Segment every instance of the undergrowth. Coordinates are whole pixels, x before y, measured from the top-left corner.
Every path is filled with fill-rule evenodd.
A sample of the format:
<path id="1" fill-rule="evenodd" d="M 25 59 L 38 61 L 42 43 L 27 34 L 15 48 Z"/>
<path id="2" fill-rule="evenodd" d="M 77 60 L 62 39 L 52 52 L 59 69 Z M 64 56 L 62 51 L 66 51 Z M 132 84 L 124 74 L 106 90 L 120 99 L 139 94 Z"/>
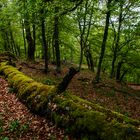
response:
<path id="1" fill-rule="evenodd" d="M 16 119 L 9 122 L 8 121 L 8 125 L 9 126 L 5 127 L 5 119 L 4 121 L 1 117 L 0 120 L 0 140 L 11 140 L 9 139 L 14 138 L 16 140 L 22 135 L 23 135 L 29 131 L 29 122 L 23 124 L 18 121 L 20 120 L 16 120 Z"/>

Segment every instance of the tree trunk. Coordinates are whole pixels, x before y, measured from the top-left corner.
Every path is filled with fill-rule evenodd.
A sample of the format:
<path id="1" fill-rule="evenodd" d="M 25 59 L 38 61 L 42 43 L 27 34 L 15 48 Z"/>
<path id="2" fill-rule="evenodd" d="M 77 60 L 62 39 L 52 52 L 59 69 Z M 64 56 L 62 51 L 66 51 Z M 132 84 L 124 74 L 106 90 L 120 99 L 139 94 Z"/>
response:
<path id="1" fill-rule="evenodd" d="M 27 59 L 30 61 L 34 61 L 35 59 L 35 54 L 34 41 L 32 37 L 30 28 L 30 24 L 27 18 L 27 16 L 24 20 L 25 27 L 26 33 L 26 39 L 28 44 L 28 48 Z"/>
<path id="2" fill-rule="evenodd" d="M 21 56 L 20 47 L 18 44 L 15 44 L 16 49 L 18 53 L 19 58 Z"/>
<path id="3" fill-rule="evenodd" d="M 9 29 L 10 36 L 10 40 L 13 52 L 16 56 L 18 56 L 18 52 L 15 41 L 13 35 L 12 31 L 13 30 Z"/>
<path id="4" fill-rule="evenodd" d="M 54 21 L 54 35 L 53 36 L 54 44 L 56 59 L 56 70 L 59 74 L 61 71 L 61 64 L 60 55 L 59 40 L 59 26 L 58 28 L 59 24 L 59 18 L 57 14 L 56 16 L 55 14 Z M 58 12 L 58 8 L 56 6 L 55 10 L 56 15 Z"/>
<path id="5" fill-rule="evenodd" d="M 79 66 L 79 70 L 80 72 L 81 68 L 83 60 L 83 47 L 81 42 L 80 45 L 81 43 L 80 48 L 80 57 Z"/>
<path id="6" fill-rule="evenodd" d="M 93 84 L 94 82 L 97 83 L 100 81 L 100 77 L 102 62 L 104 57 L 106 46 L 107 39 L 108 35 L 109 21 L 111 13 L 110 7 L 111 3 L 112 0 L 108 0 L 107 7 L 107 11 L 108 9 L 106 16 L 106 22 L 105 26 L 103 39 L 101 47 L 101 51 L 98 65 L 97 72 L 95 79 L 93 80 Z"/>
<path id="7" fill-rule="evenodd" d="M 113 58 L 112 63 L 111 73 L 110 77 L 112 78 L 116 75 L 114 74 L 115 68 L 115 64 L 117 57 L 117 55 L 119 48 L 120 36 L 121 32 L 122 18 L 122 14 L 123 10 L 122 12 L 123 5 L 121 1 L 120 3 L 120 7 L 119 18 L 119 23 L 117 33 L 116 41 L 115 45 Z"/>
<path id="8" fill-rule="evenodd" d="M 73 54 L 74 52 L 72 48 L 70 48 L 70 61 L 72 64 L 73 60 Z"/>
<path id="9" fill-rule="evenodd" d="M 6 47 L 4 48 L 8 49 L 5 51 L 12 51 L 13 52 L 13 50 L 11 48 L 9 37 L 7 31 L 5 31 L 5 39 L 6 37 L 5 41 L 5 45 Z"/>
<path id="10" fill-rule="evenodd" d="M 118 63 L 116 75 L 116 80 L 119 81 L 120 79 L 121 69 L 123 62 L 122 61 Z"/>
<path id="11" fill-rule="evenodd" d="M 94 72 L 94 64 L 91 52 L 90 53 L 90 48 L 86 48 L 85 52 L 85 56 L 87 61 L 88 67 L 88 69 Z"/>
<path id="12" fill-rule="evenodd" d="M 120 80 L 119 81 L 121 82 L 128 71 L 129 70 L 125 70 L 120 77 Z"/>
<path id="13" fill-rule="evenodd" d="M 44 13 L 43 8 L 41 12 L 42 14 L 42 19 L 41 17 L 42 22 L 41 20 L 42 35 L 42 42 L 44 50 L 44 54 L 42 55 L 44 55 L 45 65 L 45 73 L 49 72 L 48 71 L 48 45 L 46 39 L 45 30 L 46 32 L 45 27 L 45 22 L 43 14 Z"/>
<path id="14" fill-rule="evenodd" d="M 2 35 L 4 42 L 4 51 L 8 51 L 8 48 L 6 36 L 6 32 L 4 30 Z"/>
<path id="15" fill-rule="evenodd" d="M 24 42 L 24 48 L 25 58 L 27 56 L 27 52 L 26 41 L 25 33 L 24 28 L 25 30 L 24 23 L 25 22 L 21 21 L 22 23 L 22 34 Z"/>
<path id="16" fill-rule="evenodd" d="M 62 82 L 57 86 L 58 90 L 57 92 L 60 93 L 64 92 L 68 86 L 71 80 L 74 76 L 76 74 L 80 71 L 78 70 L 77 70 L 72 67 L 69 69 L 69 73 L 64 77 Z"/>
<path id="17" fill-rule="evenodd" d="M 117 50 L 115 49 L 113 57 L 112 63 L 111 67 L 112 65 L 111 70 L 110 78 L 113 78 L 115 75 L 114 71 L 115 67 L 115 63 L 117 58 Z"/>
<path id="18" fill-rule="evenodd" d="M 55 53 L 54 42 L 51 44 L 53 44 L 52 47 L 52 63 L 55 64 L 56 60 Z"/>
<path id="19" fill-rule="evenodd" d="M 36 49 L 36 26 L 35 23 L 33 23 L 32 28 L 33 28 L 33 44 L 34 46 L 33 46 L 34 50 Z M 35 21 L 34 21 L 35 22 Z"/>

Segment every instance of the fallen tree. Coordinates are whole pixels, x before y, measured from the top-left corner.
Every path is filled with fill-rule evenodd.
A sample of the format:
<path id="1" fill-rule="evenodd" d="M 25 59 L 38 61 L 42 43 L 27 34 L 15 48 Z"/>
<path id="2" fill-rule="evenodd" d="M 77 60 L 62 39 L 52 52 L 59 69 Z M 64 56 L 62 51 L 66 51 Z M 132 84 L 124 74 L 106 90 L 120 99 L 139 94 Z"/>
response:
<path id="1" fill-rule="evenodd" d="M 0 62 L 7 61 L 5 60 L 9 61 L 9 63 L 13 61 L 16 61 L 18 59 L 16 57 L 13 53 L 6 51 L 2 53 L 0 53 Z"/>
<path id="2" fill-rule="evenodd" d="M 57 125 L 64 128 L 66 133 L 68 133 L 80 139 L 84 139 L 105 140 L 140 140 L 140 121 L 129 118 L 123 115 L 104 108 L 96 104 L 89 102 L 71 94 L 67 92 L 62 92 L 66 89 L 62 87 L 62 83 L 57 86 L 50 85 L 46 85 L 37 82 L 25 75 L 14 67 L 9 65 L 9 62 L 0 62 L 0 74 L 5 75 L 9 82 L 10 86 L 14 88 L 18 97 L 22 102 L 26 104 L 29 109 L 33 112 L 43 116 L 50 119 Z M 68 75 L 63 79 L 73 78 Z M 67 87 L 67 83 L 64 82 Z"/>

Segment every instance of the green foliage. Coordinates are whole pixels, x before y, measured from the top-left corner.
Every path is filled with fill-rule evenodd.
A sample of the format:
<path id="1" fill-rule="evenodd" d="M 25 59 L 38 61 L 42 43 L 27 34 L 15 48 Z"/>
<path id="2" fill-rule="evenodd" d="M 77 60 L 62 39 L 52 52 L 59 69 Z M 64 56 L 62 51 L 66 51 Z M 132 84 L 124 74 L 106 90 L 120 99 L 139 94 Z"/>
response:
<path id="1" fill-rule="evenodd" d="M 86 0 L 82 1 L 68 0 L 70 1 L 65 0 L 61 1 L 56 0 L 44 1 L 39 0 L 31 1 L 32 0 L 24 1 L 20 1 L 16 0 L 12 1 L 5 0 L 1 0 L 0 5 L 0 13 L 1 17 L 0 28 L 0 52 L 7 50 L 12 52 L 19 56 L 23 59 L 26 59 L 27 51 L 27 45 L 25 33 L 25 18 L 28 18 L 29 23 L 31 30 L 31 35 L 33 30 L 31 26 L 35 25 L 35 29 L 36 37 L 35 41 L 36 45 L 36 58 L 42 58 L 43 54 L 42 42 L 41 19 L 43 18 L 45 22 L 46 28 L 46 34 L 50 62 L 55 60 L 53 49 L 54 41 L 53 43 L 54 33 L 54 17 L 57 16 L 59 17 L 59 43 L 62 63 L 63 62 L 69 63 L 70 62 L 78 64 L 80 55 L 80 40 L 81 36 L 84 41 L 83 41 L 90 49 L 93 59 L 95 67 L 97 67 L 97 63 L 99 59 L 100 53 L 100 49 L 101 43 L 103 39 L 103 34 L 105 23 L 104 17 L 107 11 L 106 1 L 90 1 Z M 106 72 L 109 76 L 111 69 L 111 65 L 114 54 L 114 48 L 117 40 L 119 24 L 120 6 L 122 4 L 122 19 L 120 27 L 120 34 L 118 46 L 116 50 L 117 52 L 116 60 L 115 65 L 115 74 L 117 70 L 117 65 L 120 61 L 124 62 L 122 67 L 120 71 L 120 78 L 126 70 L 128 71 L 123 78 L 125 80 L 139 83 L 138 79 L 139 75 L 139 44 L 140 44 L 139 37 L 139 30 L 140 26 L 139 21 L 139 1 L 136 0 L 132 1 L 115 1 L 113 0 L 110 8 L 111 12 L 110 25 L 107 43 L 106 53 L 103 61 L 102 70 Z M 87 64 L 85 56 L 82 63 Z M 58 13 L 55 12 L 55 7 L 59 8 L 58 9 Z M 87 30 L 90 25 L 90 31 Z M 41 13 L 42 8 L 44 12 Z M 79 25 L 80 22 L 81 28 Z M 87 38 L 88 31 L 89 33 Z"/>
<path id="2" fill-rule="evenodd" d="M 18 132 L 19 130 L 19 128 L 20 124 L 18 120 L 13 120 L 15 121 L 11 121 L 9 127 L 10 132 L 14 132 L 14 131 Z"/>
<path id="3" fill-rule="evenodd" d="M 9 140 L 9 138 L 7 137 L 2 137 L 2 139 L 0 140 Z"/>
<path id="4" fill-rule="evenodd" d="M 0 116 L 0 134 L 4 131 L 3 127 L 4 123 L 2 119 L 1 118 Z"/>
<path id="5" fill-rule="evenodd" d="M 9 140 L 9 137 L 7 137 L 5 132 L 9 131 L 7 132 L 13 136 L 17 139 L 19 136 L 23 134 L 29 130 L 29 123 L 28 122 L 24 124 L 22 124 L 18 121 L 20 120 L 13 120 L 8 123 L 8 129 L 4 127 L 4 121 L 2 118 L 0 121 L 0 140 Z"/>
<path id="6" fill-rule="evenodd" d="M 9 88 L 9 93 L 15 93 L 16 91 L 16 89 L 12 87 Z"/>
<path id="7" fill-rule="evenodd" d="M 113 90 L 110 90 L 110 92 L 104 94 L 108 97 L 114 97 L 115 95 L 115 90 L 111 89 Z"/>
<path id="8" fill-rule="evenodd" d="M 41 83 L 48 85 L 55 85 L 55 82 L 51 79 L 46 79 Z"/>

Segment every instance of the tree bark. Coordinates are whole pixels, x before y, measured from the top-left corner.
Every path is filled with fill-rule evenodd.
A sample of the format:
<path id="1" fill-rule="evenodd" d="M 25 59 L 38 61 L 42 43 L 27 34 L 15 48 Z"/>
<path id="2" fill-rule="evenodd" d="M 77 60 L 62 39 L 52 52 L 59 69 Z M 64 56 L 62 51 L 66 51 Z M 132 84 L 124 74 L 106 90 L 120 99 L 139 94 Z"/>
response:
<path id="1" fill-rule="evenodd" d="M 28 44 L 28 48 L 27 59 L 30 61 L 34 61 L 35 59 L 35 54 L 34 41 L 31 34 L 30 24 L 27 18 L 29 17 L 27 16 L 24 20 L 25 27 L 26 33 L 26 39 Z"/>
<path id="2" fill-rule="evenodd" d="M 93 14 L 93 8 L 94 10 L 93 5 L 94 5 L 93 3 L 88 1 L 89 0 L 86 0 L 83 10 L 81 7 L 80 12 L 83 12 L 82 15 L 77 15 L 78 19 L 78 23 L 80 34 L 80 58 L 79 65 L 79 69 L 80 71 L 83 60 L 83 55 L 85 48 L 86 50 L 89 35 L 91 27 L 91 23 Z M 90 5 L 92 4 L 90 11 L 88 11 L 89 5 Z"/>
<path id="3" fill-rule="evenodd" d="M 109 21 L 111 15 L 111 11 L 110 7 L 111 3 L 112 0 L 108 0 L 107 5 L 107 11 L 108 9 L 106 16 L 106 22 L 104 32 L 103 39 L 101 47 L 101 51 L 98 65 L 97 72 L 95 79 L 93 79 L 93 83 L 99 83 L 100 79 L 101 68 L 103 59 L 104 57 L 106 46 L 107 39 L 108 35 Z"/>
<path id="4" fill-rule="evenodd" d="M 84 46 L 80 45 L 80 55 L 79 68 L 79 72 L 81 69 L 81 68 L 83 60 L 83 47 Z M 81 44 L 81 43 L 80 42 L 80 44 Z"/>
<path id="5" fill-rule="evenodd" d="M 42 24 L 42 42 L 44 50 L 44 54 L 45 66 L 45 73 L 49 72 L 48 71 L 48 45 L 46 40 L 45 31 L 45 22 L 42 16 L 41 26 Z"/>
<path id="6" fill-rule="evenodd" d="M 5 48 L 6 50 L 4 51 L 12 51 L 13 52 L 13 50 L 11 48 L 10 42 L 9 38 L 8 33 L 9 32 L 5 31 Z"/>
<path id="7" fill-rule="evenodd" d="M 121 82 L 128 71 L 129 70 L 124 70 L 124 71 L 120 77 L 120 80 L 119 81 Z"/>
<path id="8" fill-rule="evenodd" d="M 85 56 L 87 61 L 88 67 L 88 69 L 94 72 L 94 64 L 91 52 L 90 53 L 90 48 L 86 48 L 85 51 Z"/>
<path id="9" fill-rule="evenodd" d="M 35 51 L 36 48 L 36 29 L 35 20 L 32 26 L 33 30 L 33 47 Z"/>
<path id="10" fill-rule="evenodd" d="M 54 21 L 54 33 L 53 38 L 55 51 L 56 59 L 56 70 L 59 74 L 61 71 L 61 64 L 60 55 L 59 40 L 59 19 L 58 15 L 56 15 L 55 14 Z M 55 13 L 57 14 L 58 13 L 58 7 L 55 7 Z"/>
<path id="11" fill-rule="evenodd" d="M 22 23 L 22 34 L 24 42 L 24 48 L 25 58 L 27 56 L 27 52 L 26 41 L 25 32 L 24 21 L 22 19 L 21 23 L 22 21 L 21 25 Z"/>
<path id="12" fill-rule="evenodd" d="M 113 58 L 112 61 L 112 65 L 110 77 L 112 78 L 116 75 L 114 74 L 115 68 L 115 64 L 117 57 L 117 55 L 119 48 L 120 36 L 121 32 L 122 18 L 122 12 L 123 8 L 122 10 L 123 6 L 122 1 L 120 4 L 119 20 L 119 23 L 117 33 L 116 41 L 115 45 Z"/>
<path id="13" fill-rule="evenodd" d="M 17 56 L 21 53 L 19 52 L 18 51 L 17 46 L 14 39 L 12 29 L 11 31 L 11 27 L 9 30 L 10 36 L 10 43 L 12 47 L 13 53 Z M 9 25 L 10 25 L 10 24 L 9 23 Z"/>
<path id="14" fill-rule="evenodd" d="M 118 63 L 116 76 L 116 80 L 119 81 L 120 79 L 121 69 L 123 62 L 122 61 Z"/>
<path id="15" fill-rule="evenodd" d="M 71 67 L 69 70 L 68 74 L 64 77 L 62 82 L 57 86 L 58 90 L 57 92 L 60 94 L 61 93 L 65 91 L 69 84 L 71 80 L 74 76 L 76 74 L 80 71 L 75 69 L 76 68 Z"/>

